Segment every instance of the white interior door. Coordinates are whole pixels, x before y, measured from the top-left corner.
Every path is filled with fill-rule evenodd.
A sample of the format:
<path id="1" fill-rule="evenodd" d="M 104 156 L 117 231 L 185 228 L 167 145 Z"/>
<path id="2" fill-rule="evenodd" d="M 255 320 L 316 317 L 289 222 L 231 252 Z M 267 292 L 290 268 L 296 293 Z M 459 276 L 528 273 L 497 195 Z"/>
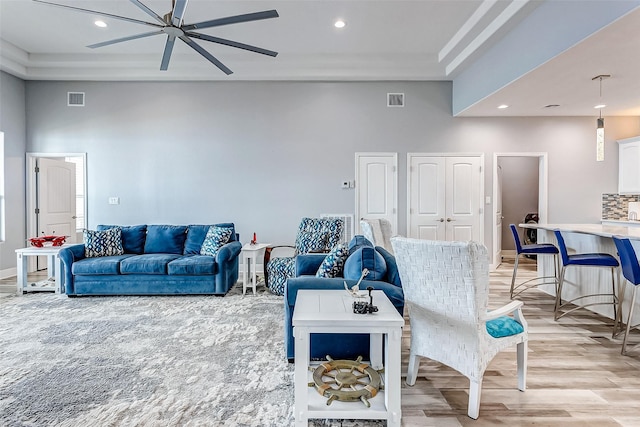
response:
<path id="1" fill-rule="evenodd" d="M 410 237 L 433 240 L 481 241 L 481 181 L 482 177 L 480 156 L 428 156 L 409 154 L 408 201 L 409 205 L 408 216 L 408 233 Z"/>
<path id="2" fill-rule="evenodd" d="M 358 233 L 362 233 L 358 223 L 361 218 L 373 219 L 386 219 L 391 223 L 393 235 L 397 234 L 397 153 L 356 153 L 356 215 L 358 226 Z"/>
<path id="3" fill-rule="evenodd" d="M 431 240 L 446 240 L 446 231 L 445 220 L 446 212 L 445 181 L 446 177 L 445 168 L 445 157 L 411 156 L 409 162 L 409 210 L 408 233 L 409 237 Z"/>

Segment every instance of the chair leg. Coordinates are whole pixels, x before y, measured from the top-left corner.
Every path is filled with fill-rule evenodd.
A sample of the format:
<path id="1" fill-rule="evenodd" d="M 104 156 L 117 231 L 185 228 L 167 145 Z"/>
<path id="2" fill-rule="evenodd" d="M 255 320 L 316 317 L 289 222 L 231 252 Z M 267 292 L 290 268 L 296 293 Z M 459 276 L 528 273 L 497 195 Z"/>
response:
<path id="1" fill-rule="evenodd" d="M 617 323 L 617 327 L 614 331 L 615 335 L 612 337 L 615 338 L 620 334 L 623 333 L 623 302 L 625 297 L 626 283 L 626 279 L 620 278 L 620 273 L 618 272 L 619 277 L 618 284 L 618 311 L 616 315 Z"/>
<path id="2" fill-rule="evenodd" d="M 626 355 L 627 351 L 626 349 L 627 341 L 629 334 L 632 322 L 633 309 L 635 305 L 636 293 L 638 286 L 634 286 L 631 303 L 628 316 L 627 321 L 626 329 L 623 341 L 621 353 L 622 355 Z"/>
<path id="3" fill-rule="evenodd" d="M 513 299 L 513 296 L 515 283 L 517 272 L 519 261 L 519 254 L 516 254 L 516 255 L 513 272 L 510 290 L 510 298 Z"/>
<path id="4" fill-rule="evenodd" d="M 477 419 L 479 415 L 479 409 L 481 396 L 482 382 L 482 377 L 478 380 L 470 379 L 469 397 L 468 410 L 468 416 L 473 419 Z"/>
<path id="5" fill-rule="evenodd" d="M 524 342 L 517 344 L 517 362 L 518 384 L 518 388 L 521 392 L 526 390 L 527 370 L 527 357 L 528 345 L 526 340 Z"/>
<path id="6" fill-rule="evenodd" d="M 420 356 L 412 354 L 410 354 L 407 375 L 406 384 L 410 386 L 416 385 L 415 384 L 417 377 L 420 361 Z"/>
<path id="7" fill-rule="evenodd" d="M 554 311 L 554 320 L 558 320 L 559 316 L 558 312 L 561 304 L 561 300 L 562 290 L 564 278 L 566 267 L 562 266 L 558 283 L 558 291 L 557 291 L 555 304 Z"/>
<path id="8" fill-rule="evenodd" d="M 616 282 L 615 277 L 615 272 L 619 269 L 611 267 L 612 285 L 612 289 L 613 311 L 613 317 L 614 321 L 613 328 L 613 334 L 612 336 L 614 339 L 617 334 L 618 322 L 618 307 L 621 303 L 617 296 L 615 286 Z"/>

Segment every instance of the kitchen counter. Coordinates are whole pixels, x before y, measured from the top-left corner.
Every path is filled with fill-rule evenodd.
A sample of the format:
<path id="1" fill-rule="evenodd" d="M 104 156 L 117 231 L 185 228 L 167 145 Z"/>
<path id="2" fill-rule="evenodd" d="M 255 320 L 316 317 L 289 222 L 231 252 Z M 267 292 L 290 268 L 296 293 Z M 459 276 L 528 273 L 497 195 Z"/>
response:
<path id="1" fill-rule="evenodd" d="M 601 222 L 604 225 L 620 225 L 625 226 L 640 227 L 640 220 L 633 220 L 621 219 L 617 220 L 611 219 L 602 219 Z"/>
<path id="2" fill-rule="evenodd" d="M 561 231 L 569 253 L 608 253 L 617 257 L 617 251 L 611 236 L 618 236 L 630 238 L 635 250 L 640 256 L 640 228 L 634 224 L 628 225 L 622 222 L 616 225 L 596 224 L 519 224 L 523 228 L 538 229 L 537 242 L 557 244 L 554 232 L 557 229 Z M 563 292 L 563 300 L 569 300 L 581 295 L 611 292 L 611 276 L 608 269 L 583 267 L 571 267 L 566 270 Z M 538 256 L 538 277 L 553 276 L 554 272 L 553 257 L 547 256 Z M 610 306 L 598 305 L 587 308 L 610 319 L 614 317 Z M 631 294 L 631 285 L 627 283 L 622 274 L 618 274 L 616 280 L 618 293 L 620 284 L 626 288 L 625 294 L 628 298 Z M 553 285 L 546 285 L 538 288 L 545 292 L 555 296 L 555 290 Z M 625 320 L 630 304 L 627 297 L 623 303 L 623 313 Z M 636 301 L 636 310 L 640 305 L 640 301 Z"/>

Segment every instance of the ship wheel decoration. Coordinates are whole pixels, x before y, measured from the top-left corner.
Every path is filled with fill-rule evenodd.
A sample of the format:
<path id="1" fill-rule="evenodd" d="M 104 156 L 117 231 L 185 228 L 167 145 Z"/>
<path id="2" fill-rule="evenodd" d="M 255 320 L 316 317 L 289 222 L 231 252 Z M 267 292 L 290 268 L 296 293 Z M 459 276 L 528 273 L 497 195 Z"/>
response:
<path id="1" fill-rule="evenodd" d="M 377 395 L 378 391 L 382 389 L 380 372 L 374 369 L 370 365 L 361 362 L 363 357 L 359 356 L 356 361 L 348 360 L 333 360 L 329 355 L 327 358 L 328 362 L 324 362 L 313 370 L 313 382 L 309 382 L 309 387 L 315 387 L 320 395 L 328 398 L 326 404 L 329 405 L 335 400 L 344 401 L 362 401 L 366 407 L 370 407 L 369 400 Z"/>

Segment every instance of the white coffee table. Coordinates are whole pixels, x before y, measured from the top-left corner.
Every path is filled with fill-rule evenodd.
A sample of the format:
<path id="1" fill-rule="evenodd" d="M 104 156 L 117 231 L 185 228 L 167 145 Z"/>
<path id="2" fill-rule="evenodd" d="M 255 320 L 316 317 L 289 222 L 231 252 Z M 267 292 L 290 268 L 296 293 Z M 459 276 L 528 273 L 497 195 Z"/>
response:
<path id="1" fill-rule="evenodd" d="M 252 285 L 254 296 L 256 293 L 256 286 L 257 278 L 256 269 L 257 259 L 260 257 L 264 257 L 264 251 L 271 244 L 267 243 L 259 243 L 253 244 L 247 243 L 242 246 L 243 272 L 243 295 L 245 295 L 249 281 Z"/>
<path id="2" fill-rule="evenodd" d="M 54 246 L 36 247 L 32 246 L 15 250 L 17 258 L 17 294 L 21 295 L 27 292 L 56 291 L 54 293 L 64 293 L 64 266 L 62 260 L 58 257 L 60 249 L 70 246 L 74 244 L 66 244 L 62 246 Z M 27 256 L 47 256 L 47 280 L 42 280 L 31 284 L 27 283 Z M 48 279 L 54 278 L 53 283 Z"/>
<path id="3" fill-rule="evenodd" d="M 309 418 L 360 419 L 387 419 L 387 426 L 399 427 L 401 423 L 401 403 L 400 399 L 401 377 L 401 339 L 404 320 L 384 293 L 377 290 L 373 291 L 373 304 L 378 307 L 378 312 L 371 314 L 355 314 L 352 310 L 353 299 L 345 290 L 298 290 L 293 317 L 295 348 L 295 425 L 299 427 L 307 426 Z M 385 364 L 383 378 L 384 389 L 368 401 L 372 406 L 366 407 L 361 401 L 351 402 L 334 401 L 327 406 L 327 398 L 320 395 L 315 388 L 308 385 L 312 380 L 310 369 L 310 337 L 311 333 L 367 333 L 371 335 L 371 366 L 377 370 L 382 369 L 382 342 L 384 337 Z"/>

